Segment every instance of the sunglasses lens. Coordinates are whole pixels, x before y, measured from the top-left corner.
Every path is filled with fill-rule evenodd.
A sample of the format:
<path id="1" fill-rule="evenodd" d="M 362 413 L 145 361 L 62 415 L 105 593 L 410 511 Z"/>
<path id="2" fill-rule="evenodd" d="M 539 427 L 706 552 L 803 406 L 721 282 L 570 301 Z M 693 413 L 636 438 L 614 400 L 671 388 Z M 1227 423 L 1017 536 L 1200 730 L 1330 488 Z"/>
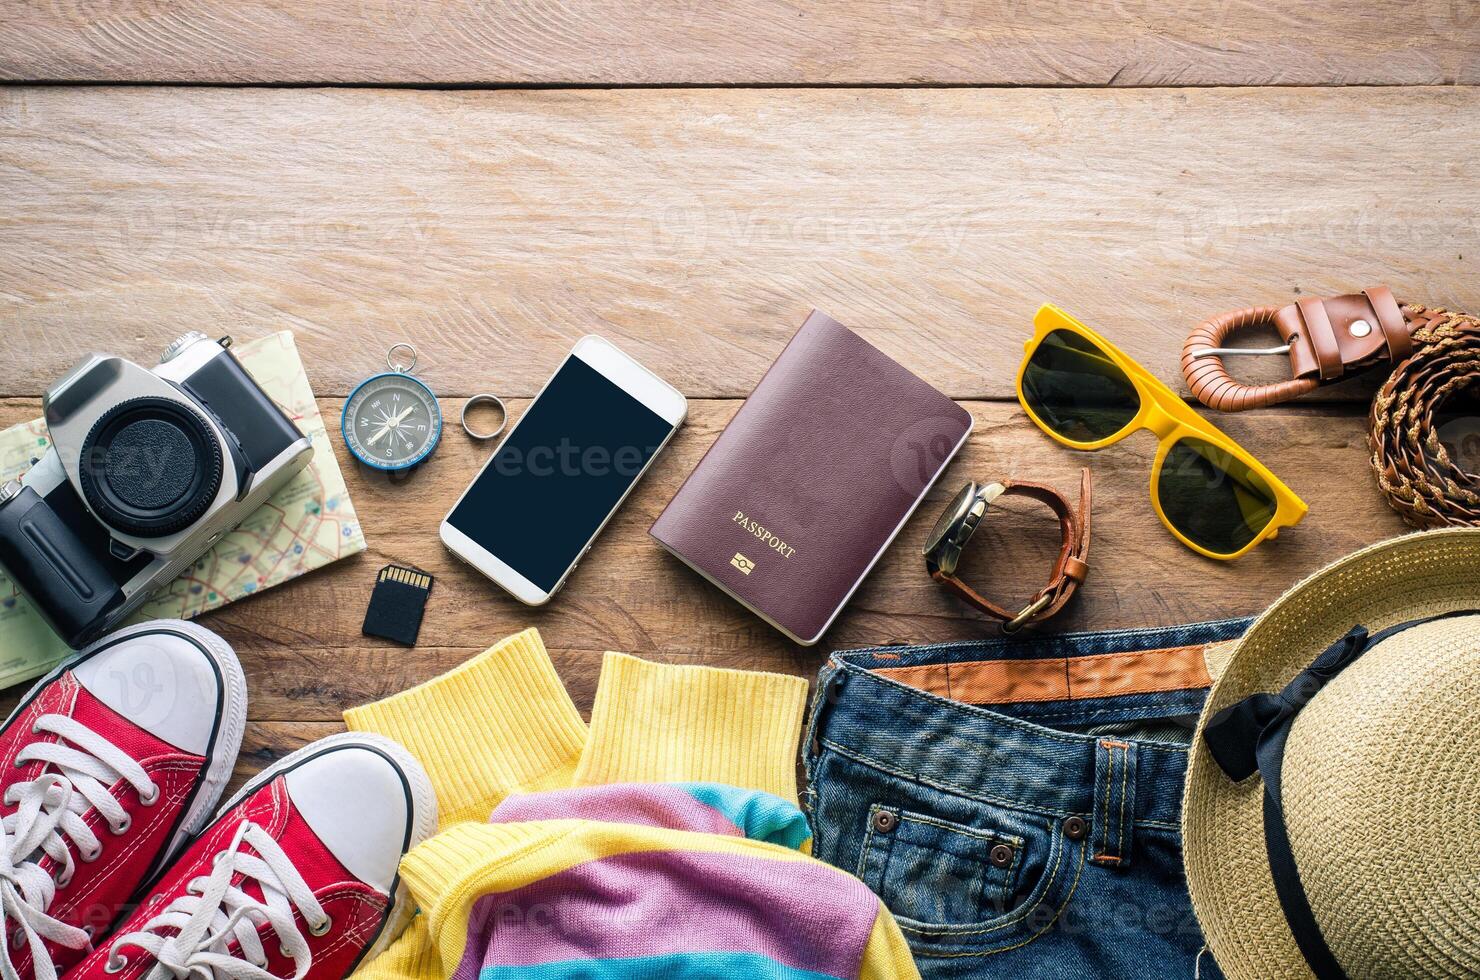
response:
<path id="1" fill-rule="evenodd" d="M 1256 539 L 1272 521 L 1277 509 L 1276 497 L 1263 478 L 1239 458 L 1203 439 L 1184 437 L 1172 446 L 1163 464 L 1157 483 L 1158 501 L 1169 522 L 1187 538 L 1210 552 L 1221 555 L 1234 554 Z"/>
<path id="2" fill-rule="evenodd" d="M 1081 335 L 1065 330 L 1055 330 L 1046 335 L 1033 352 L 1023 372 L 1022 391 L 1025 403 L 1043 424 L 1062 438 L 1077 443 L 1092 443 L 1112 436 L 1132 421 L 1140 408 L 1140 396 L 1134 384 L 1107 354 Z"/>

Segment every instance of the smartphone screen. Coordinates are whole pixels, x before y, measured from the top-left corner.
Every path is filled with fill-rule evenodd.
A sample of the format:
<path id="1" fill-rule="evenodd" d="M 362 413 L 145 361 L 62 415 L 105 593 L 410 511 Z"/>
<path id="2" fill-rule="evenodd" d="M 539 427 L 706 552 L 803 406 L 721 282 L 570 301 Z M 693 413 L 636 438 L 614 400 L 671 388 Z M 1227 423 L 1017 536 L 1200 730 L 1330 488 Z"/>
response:
<path id="1" fill-rule="evenodd" d="M 578 357 L 568 357 L 448 517 L 447 522 L 547 593 L 554 588 L 675 427 Z"/>

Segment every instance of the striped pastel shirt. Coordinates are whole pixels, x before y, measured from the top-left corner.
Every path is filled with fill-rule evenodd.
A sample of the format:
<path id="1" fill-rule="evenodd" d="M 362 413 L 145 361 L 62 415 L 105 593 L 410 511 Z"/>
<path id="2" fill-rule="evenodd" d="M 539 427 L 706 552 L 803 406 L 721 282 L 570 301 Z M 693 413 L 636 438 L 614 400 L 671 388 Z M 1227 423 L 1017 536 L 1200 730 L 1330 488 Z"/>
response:
<path id="1" fill-rule="evenodd" d="M 603 980 L 727 978 L 770 980 L 920 980 L 900 930 L 876 898 L 857 880 L 810 857 L 810 833 L 797 803 L 796 755 L 809 687 L 803 678 L 686 664 L 660 664 L 606 652 L 588 726 L 565 689 L 537 629 L 512 635 L 437 678 L 344 714 L 348 727 L 395 738 L 425 765 L 437 794 L 440 831 L 404 857 L 400 876 L 420 912 L 387 949 L 360 966 L 353 980 Z"/>
<path id="2" fill-rule="evenodd" d="M 876 897 L 856 879 L 809 857 L 810 833 L 798 807 L 770 794 L 705 783 L 608 785 L 512 796 L 499 805 L 488 824 L 462 824 L 432 839 L 408 855 L 402 870 L 424 912 L 453 980 L 682 980 L 723 977 L 775 980 L 846 980 L 917 976 L 902 937 Z"/>

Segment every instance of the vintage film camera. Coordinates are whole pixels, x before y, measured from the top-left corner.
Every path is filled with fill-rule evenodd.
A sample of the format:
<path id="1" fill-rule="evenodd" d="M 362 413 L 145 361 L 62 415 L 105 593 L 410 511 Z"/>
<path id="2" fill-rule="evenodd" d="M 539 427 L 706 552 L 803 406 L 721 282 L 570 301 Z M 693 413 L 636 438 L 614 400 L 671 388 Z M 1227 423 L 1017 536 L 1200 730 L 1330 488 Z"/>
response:
<path id="1" fill-rule="evenodd" d="M 111 629 L 254 511 L 308 463 L 314 451 L 311 442 L 250 377 L 229 350 L 229 337 L 218 342 L 191 331 L 169 345 L 152 371 L 117 356 L 93 355 L 47 390 L 42 405 L 52 447 L 20 480 L 0 486 L 0 565 L 69 647 L 80 648 Z"/>

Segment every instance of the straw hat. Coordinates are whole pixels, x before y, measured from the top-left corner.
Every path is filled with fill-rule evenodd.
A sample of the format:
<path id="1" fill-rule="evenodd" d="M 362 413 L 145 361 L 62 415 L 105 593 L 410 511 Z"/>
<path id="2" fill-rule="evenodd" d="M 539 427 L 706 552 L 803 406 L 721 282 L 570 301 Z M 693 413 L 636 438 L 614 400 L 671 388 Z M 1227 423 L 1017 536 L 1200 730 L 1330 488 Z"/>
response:
<path id="1" fill-rule="evenodd" d="M 1251 626 L 1211 689 L 1190 760 L 1183 816 L 1185 859 L 1192 901 L 1213 955 L 1229 980 L 1264 980 L 1346 974 L 1348 978 L 1480 977 L 1480 613 L 1480 570 L 1480 527 L 1411 534 L 1364 549 L 1320 571 L 1284 594 Z M 1318 972 L 1299 944 L 1277 889 L 1270 863 L 1280 866 L 1282 852 L 1294 861 L 1296 888 L 1341 973 Z M 1268 725 L 1281 702 L 1250 696 L 1284 693 L 1305 706 L 1289 711 L 1281 764 L 1269 765 L 1276 738 L 1259 743 L 1261 769 L 1236 782 L 1224 769 L 1240 752 L 1251 716 Z M 1274 770 L 1280 817 L 1267 840 L 1265 768 Z M 1356 624 L 1370 629 L 1374 642 L 1342 640 Z M 1439 616 L 1381 637 L 1379 630 Z M 1319 657 L 1327 668 L 1320 678 L 1307 671 Z M 1281 825 L 1289 848 L 1278 846 Z"/>

